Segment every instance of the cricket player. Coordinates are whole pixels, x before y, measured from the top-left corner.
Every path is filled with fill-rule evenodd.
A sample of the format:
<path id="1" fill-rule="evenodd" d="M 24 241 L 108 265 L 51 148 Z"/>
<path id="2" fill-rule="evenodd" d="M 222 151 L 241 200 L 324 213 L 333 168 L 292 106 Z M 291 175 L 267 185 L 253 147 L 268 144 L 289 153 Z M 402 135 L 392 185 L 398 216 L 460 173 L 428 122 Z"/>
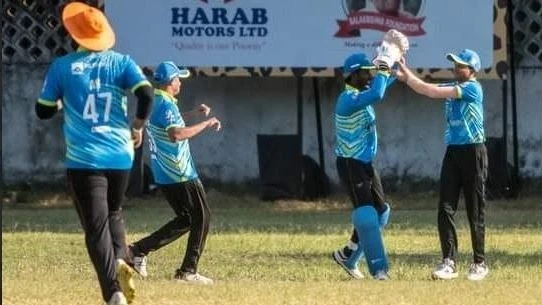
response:
<path id="1" fill-rule="evenodd" d="M 442 254 L 442 261 L 432 273 L 432 278 L 447 280 L 457 278 L 458 274 L 456 267 L 458 251 L 456 230 L 454 216 L 457 210 L 460 192 L 462 189 L 470 228 L 473 253 L 473 260 L 468 270 L 467 279 L 476 281 L 484 279 L 489 272 L 485 256 L 485 186 L 487 178 L 488 164 L 487 151 L 485 146 L 484 119 L 483 107 L 484 99 L 482 85 L 476 80 L 476 75 L 481 67 L 480 57 L 474 50 L 465 49 L 457 54 L 449 53 L 445 57 L 454 64 L 454 74 L 457 80 L 451 83 L 437 84 L 426 83 L 413 74 L 404 63 L 400 63 L 400 68 L 397 72 L 397 77 L 418 93 L 434 99 L 444 100 L 446 122 L 445 141 L 447 146 L 441 169 L 440 180 L 440 196 L 438 208 L 438 228 Z"/>
<path id="2" fill-rule="evenodd" d="M 194 137 L 209 129 L 219 131 L 222 123 L 215 117 L 211 117 L 191 126 L 185 125 L 185 117 L 199 113 L 209 117 L 211 108 L 204 104 L 193 110 L 181 114 L 176 96 L 180 93 L 182 86 L 181 79 L 187 79 L 190 75 L 189 70 L 178 68 L 176 64 L 170 61 L 165 61 L 158 65 L 154 74 L 154 80 L 157 84 L 154 97 L 154 105 L 147 129 L 149 140 L 151 159 L 151 168 L 156 182 L 175 213 L 176 217 L 151 234 L 134 243 L 129 247 L 134 263 L 134 267 L 143 277 L 147 277 L 147 255 L 169 244 L 188 232 L 188 244 L 181 264 L 174 274 L 174 278 L 180 282 L 185 283 L 208 285 L 213 283 L 212 279 L 200 274 L 198 270 L 199 260 L 204 250 L 210 223 L 210 210 L 207 202 L 204 188 L 200 180 L 190 151 L 189 140 Z"/>
<path id="3" fill-rule="evenodd" d="M 358 263 L 361 257 L 365 254 L 370 274 L 377 280 L 388 280 L 388 260 L 381 233 L 380 216 L 390 209 L 383 201 L 376 202 L 373 195 L 375 172 L 372 163 L 377 151 L 377 138 L 375 113 L 372 105 L 383 100 L 386 89 L 391 82 L 389 67 L 376 69 L 372 62 L 363 53 L 356 53 L 346 59 L 343 68 L 346 83 L 345 88 L 338 98 L 335 109 L 336 147 L 335 151 L 337 156 L 336 165 L 341 182 L 347 190 L 353 205 L 352 222 L 356 231 L 358 240 L 355 250 L 347 257 L 338 257 L 334 251 L 333 258 L 352 277 L 357 279 L 364 278 L 358 268 Z"/>
<path id="4" fill-rule="evenodd" d="M 125 238 L 125 231 L 121 208 L 134 155 L 134 148 L 141 145 L 143 128 L 152 108 L 152 87 L 136 63 L 128 56 L 109 50 L 115 44 L 115 35 L 105 16 L 100 10 L 79 2 L 71 2 L 62 11 L 62 21 L 69 34 L 79 46 L 76 52 L 56 59 L 49 67 L 40 96 L 36 104 L 36 114 L 41 119 L 51 118 L 59 109 L 64 108 L 64 134 L 66 145 L 66 158 L 67 176 L 75 206 L 84 231 L 87 250 L 98 277 L 103 299 L 110 305 L 123 305 L 131 303 L 136 295 L 132 277 L 135 271 L 127 264 L 128 256 Z M 127 110 L 127 98 L 124 92 L 127 88 L 138 98 L 136 116 L 130 126 Z"/>

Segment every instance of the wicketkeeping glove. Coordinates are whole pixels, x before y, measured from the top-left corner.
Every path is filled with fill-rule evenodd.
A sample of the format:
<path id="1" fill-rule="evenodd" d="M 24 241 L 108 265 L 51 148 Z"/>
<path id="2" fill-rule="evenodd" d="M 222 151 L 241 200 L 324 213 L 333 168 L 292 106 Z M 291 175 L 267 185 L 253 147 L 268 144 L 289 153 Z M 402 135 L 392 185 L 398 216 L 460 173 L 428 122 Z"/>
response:
<path id="1" fill-rule="evenodd" d="M 385 35 L 381 44 L 377 49 L 377 55 L 373 61 L 374 64 L 380 69 L 384 69 L 389 70 L 396 62 L 400 60 L 402 56 L 406 53 L 409 48 L 409 42 L 407 37 L 403 34 L 395 29 L 390 29 Z"/>

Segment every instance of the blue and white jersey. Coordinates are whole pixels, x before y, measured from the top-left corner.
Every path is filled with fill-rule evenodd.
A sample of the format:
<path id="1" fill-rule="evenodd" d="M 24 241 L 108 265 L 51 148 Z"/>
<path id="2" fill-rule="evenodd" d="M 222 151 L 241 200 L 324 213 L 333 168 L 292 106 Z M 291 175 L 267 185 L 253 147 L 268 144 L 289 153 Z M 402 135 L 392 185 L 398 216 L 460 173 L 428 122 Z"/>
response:
<path id="1" fill-rule="evenodd" d="M 140 69 L 130 57 L 110 50 L 99 52 L 92 52 L 81 49 L 76 52 L 56 59 L 48 70 L 38 103 L 48 106 L 56 106 L 56 101 L 62 99 L 64 114 L 64 123 L 63 128 L 66 145 L 66 168 L 99 169 L 130 169 L 132 165 L 134 152 L 127 113 L 127 98 L 124 91 L 129 88 L 132 92 L 141 86 L 150 84 Z"/>
<path id="2" fill-rule="evenodd" d="M 479 82 L 475 80 L 470 80 L 459 84 L 455 84 L 458 94 L 458 99 L 447 99 L 445 103 L 445 115 L 446 123 L 445 140 L 446 144 L 451 145 L 476 144 L 485 142 L 483 104 L 483 90 Z"/>
<path id="3" fill-rule="evenodd" d="M 189 143 L 188 139 L 175 142 L 171 142 L 168 136 L 168 129 L 176 127 L 185 127 L 185 123 L 182 117 L 175 98 L 163 90 L 155 90 L 155 94 L 152 114 L 147 125 L 147 129 L 151 158 L 151 167 L 154 178 L 157 184 L 172 184 L 192 180 L 198 178 L 198 176 L 190 151 Z"/>
<path id="4" fill-rule="evenodd" d="M 376 119 L 375 114 L 372 104 L 381 101 L 384 95 L 386 89 L 390 82 L 388 83 L 389 74 L 382 72 L 378 72 L 373 79 L 369 88 L 361 91 L 347 84 L 345 89 L 339 96 L 336 104 L 335 111 L 336 147 L 335 151 L 337 156 L 341 157 L 357 159 L 367 163 L 373 160 L 377 151 L 377 140 Z"/>

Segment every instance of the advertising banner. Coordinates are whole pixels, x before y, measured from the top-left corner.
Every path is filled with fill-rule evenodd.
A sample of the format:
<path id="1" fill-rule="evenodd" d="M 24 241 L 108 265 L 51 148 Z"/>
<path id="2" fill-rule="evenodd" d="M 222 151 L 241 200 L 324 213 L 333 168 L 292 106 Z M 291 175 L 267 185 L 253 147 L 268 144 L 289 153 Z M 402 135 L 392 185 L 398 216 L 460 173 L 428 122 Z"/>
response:
<path id="1" fill-rule="evenodd" d="M 345 57 L 354 52 L 363 52 L 372 58 L 386 31 L 395 28 L 409 37 L 410 49 L 406 57 L 410 67 L 445 69 L 451 66 L 445 58 L 446 52 L 458 52 L 464 48 L 471 48 L 480 54 L 483 69 L 493 66 L 494 0 L 466 0 L 444 1 L 410 0 L 332 0 L 322 1 L 306 0 L 284 1 L 248 0 L 114 0 L 106 3 L 106 11 L 117 34 L 116 50 L 129 54 L 142 65 L 153 66 L 164 60 L 172 60 L 181 65 L 191 67 L 267 67 L 271 68 L 312 67 L 332 68 L 340 66 Z"/>

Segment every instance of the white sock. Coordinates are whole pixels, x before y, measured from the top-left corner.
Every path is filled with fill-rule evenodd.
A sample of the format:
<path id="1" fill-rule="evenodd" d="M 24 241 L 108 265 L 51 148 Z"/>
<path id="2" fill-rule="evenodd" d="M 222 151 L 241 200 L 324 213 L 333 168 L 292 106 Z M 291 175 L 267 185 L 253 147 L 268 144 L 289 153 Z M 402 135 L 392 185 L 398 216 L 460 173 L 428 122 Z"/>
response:
<path id="1" fill-rule="evenodd" d="M 347 244 L 347 247 L 353 251 L 355 251 L 359 248 L 358 247 L 357 243 L 352 242 L 354 241 L 349 240 Z"/>

